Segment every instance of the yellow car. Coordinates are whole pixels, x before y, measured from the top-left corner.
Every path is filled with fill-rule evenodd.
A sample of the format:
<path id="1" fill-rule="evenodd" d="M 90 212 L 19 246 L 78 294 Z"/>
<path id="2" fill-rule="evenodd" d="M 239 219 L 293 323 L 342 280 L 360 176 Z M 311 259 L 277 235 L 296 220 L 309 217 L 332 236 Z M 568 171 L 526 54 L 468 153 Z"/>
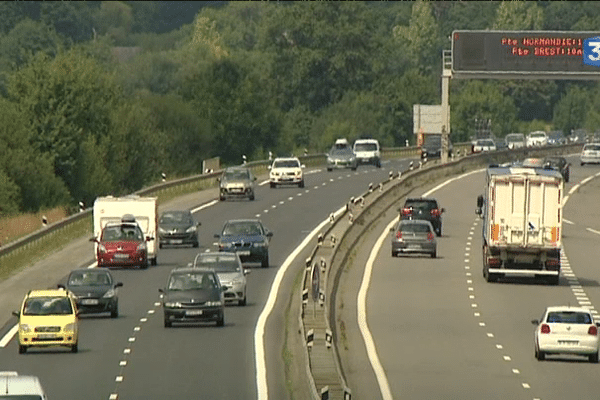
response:
<path id="1" fill-rule="evenodd" d="M 31 290 L 26 296 L 19 311 L 12 312 L 15 316 L 19 317 L 18 331 L 19 353 L 25 353 L 29 347 L 41 347 L 60 346 L 69 347 L 74 354 L 78 351 L 78 314 L 75 302 L 70 293 L 64 289 L 52 290 Z"/>

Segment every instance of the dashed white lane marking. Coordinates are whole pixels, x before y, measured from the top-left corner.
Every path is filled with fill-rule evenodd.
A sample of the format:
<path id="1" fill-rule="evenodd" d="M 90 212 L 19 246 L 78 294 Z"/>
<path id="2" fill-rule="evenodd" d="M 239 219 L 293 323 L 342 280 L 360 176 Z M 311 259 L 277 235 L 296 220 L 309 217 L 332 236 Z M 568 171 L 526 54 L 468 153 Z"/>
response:
<path id="1" fill-rule="evenodd" d="M 600 231 L 595 230 L 591 228 L 586 228 L 587 231 L 600 235 Z"/>
<path id="2" fill-rule="evenodd" d="M 218 200 L 214 200 L 212 201 L 211 201 L 198 207 L 191 210 L 191 213 L 195 213 L 203 209 L 207 208 L 216 204 L 220 201 Z"/>
<path id="3" fill-rule="evenodd" d="M 574 225 L 574 222 L 571 221 L 563 218 L 563 222 L 568 223 L 566 224 Z"/>

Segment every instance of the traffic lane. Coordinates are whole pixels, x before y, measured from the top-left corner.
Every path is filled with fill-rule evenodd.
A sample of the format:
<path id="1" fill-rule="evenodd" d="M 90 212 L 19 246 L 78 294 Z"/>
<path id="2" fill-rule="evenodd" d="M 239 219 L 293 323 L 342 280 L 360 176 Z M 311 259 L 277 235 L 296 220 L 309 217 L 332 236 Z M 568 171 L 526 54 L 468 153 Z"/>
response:
<path id="1" fill-rule="evenodd" d="M 424 256 L 391 257 L 390 240 L 386 240 L 378 255 L 367 300 L 369 326 L 378 349 L 381 362 L 387 374 L 391 391 L 395 397 L 419 398 L 484 398 L 488 399 L 528 398 L 486 334 L 484 327 L 479 325 L 478 308 L 468 286 L 473 277 L 470 267 L 470 245 L 476 230 L 473 226 L 475 202 L 483 181 L 483 172 L 451 182 L 428 196 L 438 198 L 439 204 L 447 210 L 443 215 L 443 236 L 438 239 L 438 258 L 434 259 Z"/>
<path id="2" fill-rule="evenodd" d="M 252 336 L 257 317 L 266 299 L 277 267 L 288 253 L 312 225 L 311 219 L 317 220 L 315 213 L 321 220 L 327 216 L 326 210 L 336 202 L 343 204 L 349 196 L 355 186 L 347 189 L 347 180 L 335 178 L 332 183 L 329 176 L 315 189 L 308 189 L 313 196 L 304 195 L 297 199 L 280 204 L 281 198 L 288 199 L 290 193 L 299 192 L 298 188 L 282 189 L 267 189 L 279 195 L 271 199 L 257 192 L 257 199 L 253 202 L 223 202 L 197 213 L 197 219 L 202 221 L 205 235 L 219 231 L 224 219 L 222 215 L 227 215 L 226 219 L 245 218 L 261 209 L 269 209 L 268 217 L 260 219 L 275 233 L 270 248 L 272 269 L 254 268 L 248 279 L 249 302 L 257 307 L 243 307 L 243 311 L 233 319 L 229 318 L 229 306 L 226 311 L 226 328 L 231 330 L 232 334 L 223 337 L 227 344 L 215 347 L 209 346 L 203 357 L 199 359 L 194 355 L 187 356 L 188 363 L 198 363 L 201 368 L 213 368 L 215 364 L 214 360 L 223 358 L 223 354 L 227 354 L 228 365 L 242 365 L 249 360 L 253 360 Z M 169 378 L 174 387 L 185 387 L 189 376 L 170 372 L 178 370 L 172 359 L 162 359 L 160 364 L 151 369 L 142 369 L 140 373 L 134 368 L 127 368 L 127 375 L 119 385 L 118 393 L 136 393 L 136 379 L 128 378 L 129 374 L 135 376 L 139 373 L 151 380 Z M 198 386 L 205 387 L 237 387 L 245 389 L 244 399 L 256 396 L 254 364 L 246 368 L 236 369 L 235 373 L 220 368 L 219 383 L 214 383 L 211 376 L 199 376 L 195 378 Z M 154 352 L 146 343 L 152 343 L 156 333 L 148 329 L 143 333 L 151 336 L 148 340 L 136 341 L 136 346 L 144 346 L 131 353 L 131 365 L 140 368 L 147 363 L 134 361 L 139 354 L 145 354 Z M 179 253 L 168 253 L 169 256 L 191 260 L 198 249 L 182 249 Z M 362 182 L 374 178 L 368 171 L 362 171 L 357 175 L 351 174 L 353 183 Z M 238 343 L 242 343 L 245 350 L 233 353 L 228 350 Z M 279 391 L 286 396 L 285 382 L 283 378 L 279 386 Z M 173 392 L 172 396 L 188 396 L 184 390 L 180 392 Z M 268 199 L 275 208 L 268 208 L 269 203 L 259 199 Z M 206 244 L 209 238 L 205 237 L 200 242 Z M 161 352 L 171 352 L 163 347 Z M 165 260 L 165 253 L 159 259 Z M 214 392 L 216 397 L 221 392 Z"/>

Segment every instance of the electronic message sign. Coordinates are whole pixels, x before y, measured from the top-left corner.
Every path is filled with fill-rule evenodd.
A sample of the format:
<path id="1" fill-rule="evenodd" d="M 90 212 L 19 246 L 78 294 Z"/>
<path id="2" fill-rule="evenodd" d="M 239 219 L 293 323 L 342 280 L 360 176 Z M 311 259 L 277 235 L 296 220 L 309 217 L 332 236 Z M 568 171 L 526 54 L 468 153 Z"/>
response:
<path id="1" fill-rule="evenodd" d="M 453 78 L 512 78 L 524 79 L 528 78 L 543 79 L 600 79 L 600 32 L 535 31 L 454 31 L 452 37 L 452 68 Z"/>

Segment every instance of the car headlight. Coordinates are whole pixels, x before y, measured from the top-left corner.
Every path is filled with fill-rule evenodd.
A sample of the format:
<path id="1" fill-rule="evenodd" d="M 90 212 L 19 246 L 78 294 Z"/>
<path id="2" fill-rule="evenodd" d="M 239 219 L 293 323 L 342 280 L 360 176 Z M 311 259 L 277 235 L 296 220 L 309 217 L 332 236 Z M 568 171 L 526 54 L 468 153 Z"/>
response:
<path id="1" fill-rule="evenodd" d="M 98 251 L 101 253 L 106 253 L 106 249 L 104 245 L 100 244 L 98 244 Z"/>
<path id="2" fill-rule="evenodd" d="M 31 332 L 31 328 L 29 324 L 21 324 L 20 326 L 20 330 L 23 332 L 27 333 Z"/>
<path id="3" fill-rule="evenodd" d="M 164 305 L 165 307 L 172 308 L 181 308 L 181 303 L 179 302 L 165 302 Z"/>
<path id="4" fill-rule="evenodd" d="M 159 233 L 164 233 L 162 234 L 166 233 L 166 230 L 160 227 L 158 229 Z"/>
<path id="5" fill-rule="evenodd" d="M 116 290 L 114 288 L 110 288 L 103 296 L 103 298 L 111 298 L 115 296 L 116 294 Z"/>
<path id="6" fill-rule="evenodd" d="M 65 325 L 63 330 L 66 332 L 74 332 L 76 328 L 76 324 L 74 323 L 70 323 L 66 325 Z"/>
<path id="7" fill-rule="evenodd" d="M 269 244 L 266 241 L 264 242 L 256 242 L 254 243 L 254 247 L 265 247 Z"/>
<path id="8" fill-rule="evenodd" d="M 190 227 L 185 231 L 188 233 L 194 232 L 198 229 L 197 228 L 196 226 L 192 226 Z"/>
<path id="9" fill-rule="evenodd" d="M 145 242 L 141 243 L 137 246 L 137 251 L 143 251 L 147 250 L 147 247 Z"/>
<path id="10" fill-rule="evenodd" d="M 220 301 L 208 301 L 204 304 L 207 306 L 221 306 L 222 304 L 222 302 Z"/>
<path id="11" fill-rule="evenodd" d="M 232 279 L 231 285 L 239 285 L 244 283 L 244 280 L 241 278 L 237 278 L 233 280 Z M 227 286 L 231 286 L 229 285 L 224 285 Z"/>

